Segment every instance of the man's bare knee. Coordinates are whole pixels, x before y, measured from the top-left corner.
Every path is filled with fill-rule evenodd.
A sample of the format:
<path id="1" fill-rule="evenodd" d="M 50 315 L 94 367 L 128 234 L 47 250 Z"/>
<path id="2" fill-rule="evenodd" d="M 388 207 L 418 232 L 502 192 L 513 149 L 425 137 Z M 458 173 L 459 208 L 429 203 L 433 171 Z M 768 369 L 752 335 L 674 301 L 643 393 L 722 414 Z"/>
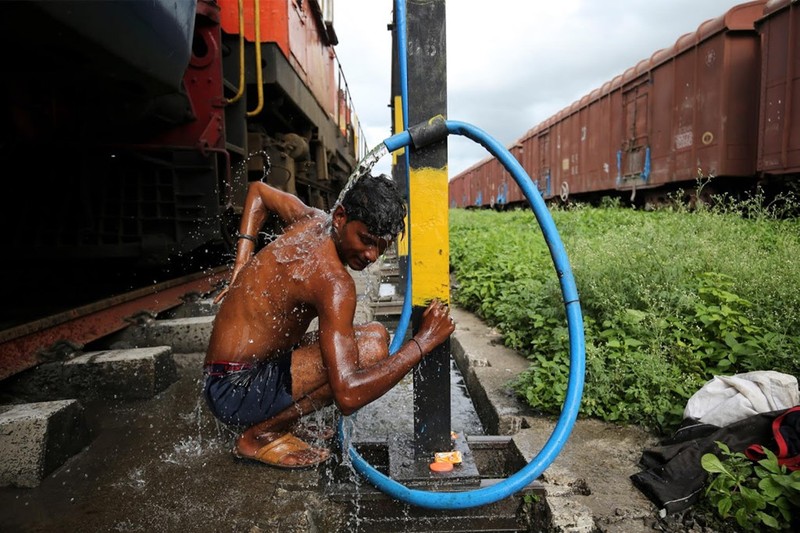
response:
<path id="1" fill-rule="evenodd" d="M 383 324 L 376 322 L 369 322 L 369 323 L 356 326 L 356 332 L 360 342 L 363 339 L 368 339 L 371 341 L 382 343 L 388 346 L 389 342 L 389 333 Z"/>
<path id="2" fill-rule="evenodd" d="M 377 322 L 370 323 L 358 326 L 357 335 L 359 350 L 359 364 L 362 368 L 371 366 L 388 357 L 389 339 L 390 341 L 389 333 L 383 325 Z"/>

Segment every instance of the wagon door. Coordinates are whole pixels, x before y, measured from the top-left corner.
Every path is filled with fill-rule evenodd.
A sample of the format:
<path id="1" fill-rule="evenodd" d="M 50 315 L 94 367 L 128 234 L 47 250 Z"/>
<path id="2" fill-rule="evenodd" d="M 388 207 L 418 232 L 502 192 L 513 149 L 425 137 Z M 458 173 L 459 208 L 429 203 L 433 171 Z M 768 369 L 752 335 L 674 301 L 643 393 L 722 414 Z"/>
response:
<path id="1" fill-rule="evenodd" d="M 618 187 L 625 189 L 646 183 L 649 173 L 648 122 L 649 79 L 645 78 L 637 81 L 623 90 L 623 127 L 624 137 L 618 157 Z"/>
<path id="2" fill-rule="evenodd" d="M 549 198 L 552 196 L 550 159 L 550 141 L 549 130 L 541 133 L 538 138 L 538 146 L 537 163 L 538 173 L 535 179 L 538 189 L 544 198 Z"/>

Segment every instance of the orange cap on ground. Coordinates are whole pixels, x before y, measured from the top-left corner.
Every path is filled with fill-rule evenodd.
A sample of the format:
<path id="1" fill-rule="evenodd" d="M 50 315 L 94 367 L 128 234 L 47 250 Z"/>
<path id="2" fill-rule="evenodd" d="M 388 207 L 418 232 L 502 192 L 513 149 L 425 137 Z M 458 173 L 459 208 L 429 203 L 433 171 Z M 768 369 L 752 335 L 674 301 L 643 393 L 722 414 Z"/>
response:
<path id="1" fill-rule="evenodd" d="M 429 467 L 432 471 L 437 472 L 448 472 L 453 470 L 453 464 L 448 462 L 432 462 Z"/>

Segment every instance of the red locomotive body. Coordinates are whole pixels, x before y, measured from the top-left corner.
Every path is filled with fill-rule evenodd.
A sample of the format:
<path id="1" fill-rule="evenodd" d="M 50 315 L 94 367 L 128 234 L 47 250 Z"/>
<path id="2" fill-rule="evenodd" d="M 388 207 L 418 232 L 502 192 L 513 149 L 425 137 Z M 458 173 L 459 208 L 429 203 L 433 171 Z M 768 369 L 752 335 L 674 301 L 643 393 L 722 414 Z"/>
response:
<path id="1" fill-rule="evenodd" d="M 63 292 L 62 286 L 73 284 L 78 303 L 203 266 L 220 265 L 229 259 L 247 182 L 264 177 L 266 165 L 271 169 L 264 179 L 322 209 L 332 205 L 364 149 L 341 67 L 336 56 L 331 0 L 220 0 L 124 2 L 36 1 L 3 1 L 0 39 L 14 55 L 6 64 L 6 81 L 0 89 L 0 153 L 6 174 L 8 206 L 1 213 L 5 257 L 19 260 L 2 266 L 7 279 L 15 279 L 20 294 L 12 294 L 9 308 L 29 296 L 28 287 Z M 240 5 L 245 33 L 240 40 Z M 110 271 L 120 280 L 106 283 Z"/>

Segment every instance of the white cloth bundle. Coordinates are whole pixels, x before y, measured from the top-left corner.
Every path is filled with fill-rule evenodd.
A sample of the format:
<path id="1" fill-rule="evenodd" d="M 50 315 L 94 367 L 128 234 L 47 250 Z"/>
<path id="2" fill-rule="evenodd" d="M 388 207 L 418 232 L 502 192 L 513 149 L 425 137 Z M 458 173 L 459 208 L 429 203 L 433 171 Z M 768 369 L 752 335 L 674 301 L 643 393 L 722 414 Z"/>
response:
<path id="1" fill-rule="evenodd" d="M 800 394 L 797 380 L 794 376 L 773 371 L 756 371 L 732 376 L 716 376 L 699 390 L 688 400 L 684 413 L 684 418 L 692 418 L 704 423 L 722 427 L 756 414 L 789 408 L 800 404 Z"/>

